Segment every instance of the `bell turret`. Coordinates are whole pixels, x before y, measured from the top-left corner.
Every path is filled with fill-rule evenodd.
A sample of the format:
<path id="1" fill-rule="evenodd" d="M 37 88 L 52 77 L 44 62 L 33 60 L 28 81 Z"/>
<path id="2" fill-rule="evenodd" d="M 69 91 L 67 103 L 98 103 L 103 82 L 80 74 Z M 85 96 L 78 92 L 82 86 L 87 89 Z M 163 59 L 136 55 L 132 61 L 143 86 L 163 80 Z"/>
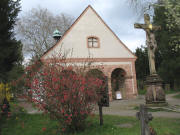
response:
<path id="1" fill-rule="evenodd" d="M 53 38 L 57 41 L 59 41 L 62 36 L 62 35 L 60 31 L 56 29 L 53 33 Z"/>

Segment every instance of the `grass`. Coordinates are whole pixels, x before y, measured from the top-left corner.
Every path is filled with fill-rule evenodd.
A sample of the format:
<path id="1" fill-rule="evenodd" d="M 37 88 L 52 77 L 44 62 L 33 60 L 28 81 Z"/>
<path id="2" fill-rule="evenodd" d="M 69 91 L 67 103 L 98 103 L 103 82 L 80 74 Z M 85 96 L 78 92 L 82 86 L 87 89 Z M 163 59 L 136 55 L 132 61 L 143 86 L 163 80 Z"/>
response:
<path id="1" fill-rule="evenodd" d="M 17 101 L 14 101 L 10 102 L 10 110 L 13 114 L 22 113 L 27 113 L 27 112 L 24 108 L 19 106 Z"/>
<path id="2" fill-rule="evenodd" d="M 169 90 L 164 92 L 166 93 L 164 94 L 173 94 L 179 92 L 180 92 L 180 90 Z M 138 90 L 138 94 L 141 95 L 145 95 L 146 94 L 146 90 L 144 89 L 140 90 Z M 179 97 L 180 99 L 180 96 Z"/>
<path id="3" fill-rule="evenodd" d="M 161 111 L 168 112 L 174 112 L 174 111 L 164 108 L 148 108 L 148 112 L 157 112 Z M 135 106 L 134 109 L 135 110 L 139 110 L 139 106 Z"/>
<path id="4" fill-rule="evenodd" d="M 48 117 L 41 114 L 31 115 L 24 113 L 25 114 L 20 114 L 12 116 L 11 118 L 6 120 L 5 124 L 2 125 L 2 135 L 48 135 L 52 134 L 52 133 L 56 127 L 56 121 L 49 120 L 49 118 Z M 42 128 L 46 127 L 47 128 L 47 132 L 43 132 L 42 129 Z"/>
<path id="5" fill-rule="evenodd" d="M 180 92 L 180 90 L 168 90 L 170 91 L 165 91 L 166 94 L 174 94 L 175 93 Z"/>
<path id="6" fill-rule="evenodd" d="M 25 114 L 22 113 L 15 116 L 13 116 L 4 123 L 2 127 L 2 135 L 56 135 L 57 123 L 55 120 L 50 120 L 47 115 L 37 114 L 32 115 L 24 113 Z M 75 133 L 72 135 L 139 135 L 140 133 L 140 129 L 139 120 L 138 120 L 134 117 L 125 117 L 115 116 L 105 115 L 104 118 L 104 125 L 100 127 L 99 123 L 98 116 L 96 116 L 92 118 L 88 118 L 86 128 L 83 132 Z M 159 118 L 155 118 L 150 124 L 153 128 L 154 127 L 157 132 L 158 135 L 179 135 L 180 133 L 180 129 L 179 127 L 180 123 L 180 119 Z M 133 126 L 131 127 L 120 127 L 121 124 L 129 124 Z M 46 128 L 46 131 L 43 131 L 42 128 Z"/>
<path id="7" fill-rule="evenodd" d="M 146 94 L 146 90 L 144 89 L 140 90 L 138 90 L 138 94 L 141 95 L 145 95 Z"/>
<path id="8" fill-rule="evenodd" d="M 175 94 L 174 98 L 180 99 L 180 93 L 176 95 Z"/>

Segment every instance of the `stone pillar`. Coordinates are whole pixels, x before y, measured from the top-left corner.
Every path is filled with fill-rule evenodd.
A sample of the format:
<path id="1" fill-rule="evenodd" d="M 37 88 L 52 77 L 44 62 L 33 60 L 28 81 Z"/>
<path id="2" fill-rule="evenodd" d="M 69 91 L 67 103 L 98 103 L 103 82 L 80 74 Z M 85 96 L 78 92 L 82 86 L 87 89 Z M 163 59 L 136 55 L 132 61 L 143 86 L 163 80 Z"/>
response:
<path id="1" fill-rule="evenodd" d="M 125 78 L 126 94 L 125 92 L 126 96 L 126 99 L 132 99 L 137 97 L 137 90 L 136 77 L 135 64 L 134 66 L 135 62 L 134 64 L 135 61 L 132 61 L 131 65 L 130 65 L 126 68 L 126 72 L 127 74 Z"/>
<path id="2" fill-rule="evenodd" d="M 133 99 L 134 97 L 134 91 L 133 93 L 134 89 L 133 82 L 134 84 L 133 79 L 133 77 L 131 76 L 126 76 L 125 81 L 125 94 L 124 92 L 125 96 L 125 99 Z"/>
<path id="3" fill-rule="evenodd" d="M 137 85 L 136 74 L 135 65 L 135 61 L 132 62 L 133 76 L 132 74 L 133 78 L 132 78 L 134 82 L 134 93 L 133 93 L 135 97 L 138 95 Z"/>
<path id="4" fill-rule="evenodd" d="M 109 100 L 112 101 L 113 100 L 112 93 L 111 80 L 111 73 L 108 73 L 108 86 L 109 96 Z"/>

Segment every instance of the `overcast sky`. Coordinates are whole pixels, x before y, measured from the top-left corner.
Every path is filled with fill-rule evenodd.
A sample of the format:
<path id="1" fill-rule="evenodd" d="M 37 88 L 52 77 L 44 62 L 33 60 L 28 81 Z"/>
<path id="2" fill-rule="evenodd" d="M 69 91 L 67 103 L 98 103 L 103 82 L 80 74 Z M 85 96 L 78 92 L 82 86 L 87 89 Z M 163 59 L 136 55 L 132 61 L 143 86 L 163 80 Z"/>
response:
<path id="1" fill-rule="evenodd" d="M 145 32 L 142 30 L 138 29 L 134 29 L 134 24 L 135 22 L 139 22 L 143 23 L 143 19 L 139 20 L 135 12 L 130 6 L 130 4 L 126 1 L 130 1 L 128 0 L 21 0 L 21 4 L 22 8 L 21 14 L 39 6 L 43 8 L 46 8 L 55 14 L 66 13 L 73 16 L 76 19 L 83 11 L 88 5 L 91 5 L 97 12 L 107 24 L 127 47 L 134 52 L 137 47 L 145 44 Z"/>

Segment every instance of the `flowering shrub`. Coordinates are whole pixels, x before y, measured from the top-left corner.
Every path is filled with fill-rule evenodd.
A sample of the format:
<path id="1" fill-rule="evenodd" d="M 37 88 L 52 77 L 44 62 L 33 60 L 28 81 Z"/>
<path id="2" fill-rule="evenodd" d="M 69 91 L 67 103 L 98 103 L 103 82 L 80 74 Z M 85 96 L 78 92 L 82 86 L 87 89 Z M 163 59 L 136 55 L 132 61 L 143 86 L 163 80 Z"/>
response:
<path id="1" fill-rule="evenodd" d="M 35 72 L 31 72 L 30 76 L 34 78 L 32 79 L 24 78 L 28 80 L 33 80 L 30 84 L 27 80 L 27 84 L 30 89 L 28 92 L 29 95 L 32 95 L 31 101 L 35 103 L 38 108 L 46 113 L 49 113 L 51 117 L 57 119 L 62 131 L 68 131 L 66 130 L 75 131 L 82 129 L 84 125 L 85 120 L 92 111 L 94 109 L 94 105 L 100 100 L 101 96 L 100 94 L 103 89 L 103 81 L 97 78 L 93 77 L 89 77 L 85 76 L 85 70 L 82 71 L 80 67 L 76 67 L 76 74 L 72 69 L 75 67 L 63 65 L 65 64 L 49 63 L 51 64 L 44 64 L 40 69 Z M 32 70 L 33 69 L 27 69 Z"/>
<path id="2" fill-rule="evenodd" d="M 3 101 L 1 101 L 2 100 L 5 98 L 7 98 L 7 99 L 9 102 L 12 97 L 12 93 L 10 91 L 10 85 L 8 84 L 0 83 L 0 102 L 1 105 Z"/>
<path id="3" fill-rule="evenodd" d="M 12 98 L 12 93 L 10 92 L 11 88 L 10 90 L 10 85 L 8 84 L 0 83 L 0 116 L 1 114 L 5 115 L 10 116 L 10 108 L 9 103 Z"/>

